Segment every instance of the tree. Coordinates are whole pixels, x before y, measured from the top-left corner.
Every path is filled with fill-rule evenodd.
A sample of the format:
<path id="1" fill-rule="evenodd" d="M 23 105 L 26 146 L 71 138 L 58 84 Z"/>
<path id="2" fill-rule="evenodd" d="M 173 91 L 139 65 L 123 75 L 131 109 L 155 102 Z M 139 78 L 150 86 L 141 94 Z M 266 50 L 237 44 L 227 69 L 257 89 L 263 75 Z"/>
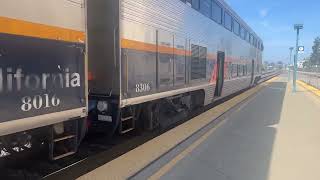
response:
<path id="1" fill-rule="evenodd" d="M 311 55 L 310 60 L 311 65 L 320 65 L 320 37 L 318 37 L 314 40 L 314 44 L 312 48 L 313 50 L 313 51 Z"/>
<path id="2" fill-rule="evenodd" d="M 310 66 L 310 62 L 311 61 L 307 60 L 303 62 L 303 68 L 309 68 Z"/>

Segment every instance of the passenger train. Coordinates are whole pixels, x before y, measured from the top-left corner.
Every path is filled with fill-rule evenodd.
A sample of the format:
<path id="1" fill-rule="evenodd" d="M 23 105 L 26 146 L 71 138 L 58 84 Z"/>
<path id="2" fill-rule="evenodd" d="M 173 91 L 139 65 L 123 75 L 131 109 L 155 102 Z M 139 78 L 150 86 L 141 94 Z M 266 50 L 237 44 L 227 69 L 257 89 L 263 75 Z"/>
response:
<path id="1" fill-rule="evenodd" d="M 31 148 L 48 148 L 50 160 L 57 160 L 75 153 L 84 135 L 96 130 L 108 133 L 111 137 L 114 133 L 123 134 L 136 130 L 153 130 L 162 126 L 161 114 L 165 109 L 175 112 L 190 111 L 199 107 L 208 105 L 218 100 L 255 85 L 261 77 L 263 42 L 251 28 L 222 0 L 47 0 L 4 0 L 0 7 L 0 137 L 0 158 L 21 152 Z"/>
<path id="2" fill-rule="evenodd" d="M 115 0 L 111 1 L 103 0 L 90 0 L 87 8 L 88 22 L 89 96 L 90 111 L 89 116 L 91 127 L 105 127 L 101 124 L 109 123 L 113 128 L 108 131 L 112 134 L 117 131 L 121 134 L 129 132 L 142 125 L 147 129 L 151 130 L 162 124 L 159 118 L 160 109 L 190 110 L 196 107 L 207 105 L 217 100 L 256 84 L 261 76 L 263 42 L 253 30 L 222 0 Z"/>

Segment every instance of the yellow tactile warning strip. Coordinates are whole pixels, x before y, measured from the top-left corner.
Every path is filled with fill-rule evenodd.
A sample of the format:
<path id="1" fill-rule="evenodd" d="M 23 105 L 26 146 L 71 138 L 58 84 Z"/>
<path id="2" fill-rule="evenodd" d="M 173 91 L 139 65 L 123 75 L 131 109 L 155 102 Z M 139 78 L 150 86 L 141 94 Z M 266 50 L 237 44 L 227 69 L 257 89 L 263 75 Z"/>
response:
<path id="1" fill-rule="evenodd" d="M 234 98 L 222 104 L 217 106 L 179 126 L 152 140 L 123 155 L 116 159 L 77 179 L 86 180 L 111 179 L 126 179 L 132 176 L 170 150 L 202 128 L 206 126 L 216 119 L 224 113 L 258 92 L 264 87 L 273 81 L 277 79 L 273 77 L 273 79 L 261 84 L 254 88 L 249 90 Z M 197 143 L 201 144 L 201 140 Z M 194 146 L 198 144 L 192 145 Z"/>
<path id="2" fill-rule="evenodd" d="M 85 40 L 85 33 L 83 32 L 69 29 L 58 27 L 35 23 L 21 20 L 4 17 L 0 17 L 0 33 L 4 33 L 8 34 L 25 36 L 45 39 L 58 40 L 72 42 L 78 42 L 83 43 Z"/>
<path id="3" fill-rule="evenodd" d="M 304 88 L 309 91 L 320 97 L 320 90 L 302 81 L 298 80 L 297 83 Z"/>

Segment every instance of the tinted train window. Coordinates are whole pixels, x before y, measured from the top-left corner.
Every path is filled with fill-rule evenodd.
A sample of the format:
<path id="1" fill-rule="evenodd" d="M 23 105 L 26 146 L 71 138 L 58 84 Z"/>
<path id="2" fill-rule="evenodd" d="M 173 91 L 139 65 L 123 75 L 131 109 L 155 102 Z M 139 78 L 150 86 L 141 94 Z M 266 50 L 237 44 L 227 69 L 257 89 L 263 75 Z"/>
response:
<path id="1" fill-rule="evenodd" d="M 253 44 L 253 37 L 250 33 L 250 37 L 249 41 L 252 46 Z"/>
<path id="2" fill-rule="evenodd" d="M 192 7 L 197 10 L 201 9 L 200 8 L 200 0 L 192 0 Z"/>
<path id="3" fill-rule="evenodd" d="M 238 69 L 236 64 L 232 64 L 232 74 L 231 74 L 233 78 L 237 77 L 238 75 Z"/>
<path id="4" fill-rule="evenodd" d="M 247 32 L 246 36 L 246 40 L 249 44 L 250 42 L 250 36 L 249 32 Z"/>
<path id="5" fill-rule="evenodd" d="M 205 79 L 206 77 L 206 72 L 207 56 L 207 48 L 199 46 L 201 47 L 199 47 L 200 49 L 199 53 L 200 52 L 199 56 L 201 57 L 199 57 L 200 61 L 200 66 L 201 72 L 200 70 L 201 74 L 200 72 L 201 79 Z"/>
<path id="6" fill-rule="evenodd" d="M 191 80 L 201 79 L 205 79 L 206 77 L 206 66 L 207 52 L 207 48 L 196 45 L 191 45 L 192 54 L 191 55 Z"/>
<path id="7" fill-rule="evenodd" d="M 212 2 L 212 19 L 218 23 L 221 24 L 222 22 L 222 9 L 216 2 Z"/>
<path id="8" fill-rule="evenodd" d="M 232 63 L 228 63 L 228 76 L 230 80 L 232 76 Z"/>
<path id="9" fill-rule="evenodd" d="M 232 18 L 229 14 L 225 12 L 225 19 L 224 24 L 225 28 L 226 28 L 231 31 L 232 31 Z"/>
<path id="10" fill-rule="evenodd" d="M 235 34 L 238 35 L 240 34 L 240 24 L 236 21 L 234 21 L 234 28 L 233 29 Z"/>
<path id="11" fill-rule="evenodd" d="M 206 16 L 209 17 L 211 17 L 211 0 L 200 0 L 200 12 Z"/>
<path id="12" fill-rule="evenodd" d="M 237 68 L 238 66 L 238 76 L 242 76 L 243 74 L 243 72 L 242 65 L 238 65 Z"/>
<path id="13" fill-rule="evenodd" d="M 174 65 L 174 69 L 175 85 L 180 85 L 185 84 L 186 80 L 186 41 L 184 38 L 176 37 L 175 36 L 174 45 L 175 43 L 175 48 Z"/>
<path id="14" fill-rule="evenodd" d="M 242 27 L 241 26 L 240 33 L 240 37 L 244 40 L 246 40 L 246 33 L 247 33 L 245 29 Z"/>

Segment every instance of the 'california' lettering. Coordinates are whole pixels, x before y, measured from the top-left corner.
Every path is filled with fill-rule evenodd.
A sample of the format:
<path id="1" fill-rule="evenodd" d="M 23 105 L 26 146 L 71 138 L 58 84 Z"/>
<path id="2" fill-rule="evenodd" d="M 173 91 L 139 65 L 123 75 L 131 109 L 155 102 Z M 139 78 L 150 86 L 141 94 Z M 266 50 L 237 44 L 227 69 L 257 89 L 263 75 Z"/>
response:
<path id="1" fill-rule="evenodd" d="M 25 89 L 36 90 L 43 89 L 41 90 L 46 90 L 49 88 L 73 88 L 81 86 L 81 78 L 80 74 L 75 72 L 73 73 L 70 72 L 69 68 L 64 69 L 61 73 L 55 73 L 29 74 L 25 74 L 21 68 L 16 69 L 9 67 L 5 69 L 0 68 L 0 93 L 5 92 L 21 91 Z"/>

